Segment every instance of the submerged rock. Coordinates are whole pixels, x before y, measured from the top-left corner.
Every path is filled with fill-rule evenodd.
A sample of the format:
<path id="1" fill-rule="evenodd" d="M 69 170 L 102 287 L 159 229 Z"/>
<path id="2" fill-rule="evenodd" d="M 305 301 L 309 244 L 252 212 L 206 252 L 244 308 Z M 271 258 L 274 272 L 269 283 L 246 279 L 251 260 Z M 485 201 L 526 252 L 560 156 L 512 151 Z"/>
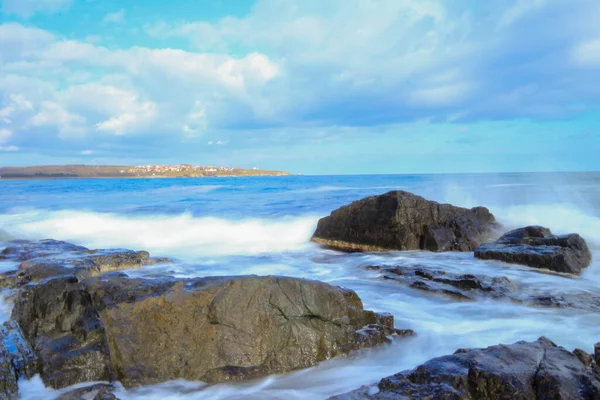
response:
<path id="1" fill-rule="evenodd" d="M 543 337 L 534 342 L 518 342 L 514 344 L 492 346 L 485 349 L 470 349 L 458 350 L 455 354 L 433 359 L 411 371 L 401 373 L 382 379 L 375 391 L 365 388 L 332 398 L 339 400 L 362 399 L 410 400 L 415 399 L 442 399 L 451 400 L 496 399 L 543 400 L 550 399 L 591 400 L 600 398 L 600 376 L 596 368 L 581 360 L 581 354 L 572 353 Z"/>
<path id="2" fill-rule="evenodd" d="M 494 217 L 487 208 L 479 207 L 469 209 L 457 207 L 447 204 L 441 204 L 404 191 L 392 191 L 385 194 L 359 200 L 333 211 L 330 216 L 321 219 L 311 240 L 333 248 L 346 251 L 427 250 L 436 252 L 447 251 L 472 251 L 485 241 L 490 239 L 493 231 L 497 226 Z"/>
<path id="3" fill-rule="evenodd" d="M 495 298 L 511 297 L 516 288 L 512 282 L 506 277 L 498 277 L 478 276 L 471 274 L 457 274 L 437 269 L 426 268 L 425 266 L 369 266 L 364 269 L 379 271 L 382 275 L 384 279 L 396 281 L 415 289 L 430 293 L 439 294 L 451 297 L 457 300 L 475 300 L 480 296 Z"/>
<path id="4" fill-rule="evenodd" d="M 87 381 L 119 380 L 127 387 L 161 382 L 179 378 L 212 382 L 246 379 L 313 366 L 318 362 L 362 348 L 389 342 L 389 335 L 408 335 L 411 331 L 399 331 L 393 328 L 393 317 L 364 310 L 361 300 L 354 292 L 319 282 L 291 278 L 271 277 L 228 277 L 185 280 L 169 279 L 131 279 L 121 272 L 83 279 L 60 277 L 23 287 L 17 297 L 13 318 L 18 321 L 40 359 L 40 373 L 45 383 L 57 388 Z"/>
<path id="5" fill-rule="evenodd" d="M 579 273 L 591 263 L 591 253 L 584 239 L 577 234 L 572 234 L 557 236 L 552 234 L 548 228 L 536 226 L 529 226 L 508 232 L 494 242 L 481 245 L 475 252 L 475 257 L 481 259 L 491 259 L 559 272 L 570 273 Z"/>
<path id="6" fill-rule="evenodd" d="M 56 398 L 56 400 L 120 400 L 111 392 L 115 389 L 112 385 L 108 384 L 97 384 L 89 386 L 72 390 L 65 393 Z"/>

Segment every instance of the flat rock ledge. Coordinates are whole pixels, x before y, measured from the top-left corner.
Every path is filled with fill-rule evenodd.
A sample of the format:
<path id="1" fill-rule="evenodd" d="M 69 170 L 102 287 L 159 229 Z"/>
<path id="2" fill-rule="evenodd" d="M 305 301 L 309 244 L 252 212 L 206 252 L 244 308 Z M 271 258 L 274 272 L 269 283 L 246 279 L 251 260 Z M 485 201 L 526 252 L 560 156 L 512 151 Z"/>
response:
<path id="1" fill-rule="evenodd" d="M 592 258 L 591 253 L 584 239 L 577 234 L 555 235 L 547 228 L 539 226 L 529 226 L 511 231 L 501 236 L 497 241 L 483 244 L 475 250 L 475 258 L 490 260 L 497 260 L 509 263 L 524 265 L 535 268 L 544 269 L 556 272 L 578 274 L 591 263 Z"/>
<path id="2" fill-rule="evenodd" d="M 159 263 L 172 262 L 171 259 L 151 257 L 147 251 L 137 251 L 122 249 L 93 250 L 66 242 L 48 239 L 36 241 L 15 240 L 7 243 L 6 247 L 0 252 L 0 261 L 11 261 L 20 263 L 18 269 L 0 274 L 0 288 L 16 288 L 26 284 L 60 276 L 75 276 L 81 279 L 87 277 L 99 275 L 107 272 L 131 269 L 138 269 L 142 267 Z"/>
<path id="3" fill-rule="evenodd" d="M 427 250 L 436 252 L 451 251 L 472 251 L 482 243 L 491 239 L 498 226 L 494 217 L 486 207 L 476 207 L 471 209 L 456 207 L 449 204 L 441 204 L 404 191 L 392 191 L 382 195 L 365 198 L 333 211 L 330 216 L 321 219 L 313 236 L 312 241 L 334 249 L 351 252 L 410 250 Z"/>
<path id="4" fill-rule="evenodd" d="M 460 349 L 453 354 L 433 359 L 411 371 L 401 373 L 382 379 L 376 387 L 364 387 L 349 393 L 332 397 L 331 400 L 415 400 L 419 399 L 454 400 L 471 400 L 475 399 L 524 400 L 591 400 L 600 399 L 600 376 L 598 368 L 600 361 L 600 344 L 595 346 L 595 354 L 591 355 L 580 349 L 571 352 L 543 337 L 534 342 L 518 342 L 514 344 L 492 346 L 485 349 Z"/>

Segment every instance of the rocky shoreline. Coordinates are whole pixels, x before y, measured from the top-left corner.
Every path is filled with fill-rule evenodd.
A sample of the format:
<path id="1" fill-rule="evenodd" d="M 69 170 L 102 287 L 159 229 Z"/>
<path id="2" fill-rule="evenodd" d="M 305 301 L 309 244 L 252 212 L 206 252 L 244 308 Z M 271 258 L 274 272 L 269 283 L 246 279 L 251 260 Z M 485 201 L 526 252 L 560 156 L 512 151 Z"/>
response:
<path id="1" fill-rule="evenodd" d="M 92 250 L 64 242 L 45 240 L 41 241 L 12 241 L 0 254 L 2 260 L 19 262 L 19 269 L 2 274 L 1 287 L 15 290 L 12 317 L 1 330 L 0 380 L 5 383 L 0 389 L 0 398 L 17 398 L 19 378 L 39 374 L 46 385 L 57 389 L 80 383 L 98 381 L 119 382 L 127 388 L 177 379 L 198 380 L 213 383 L 248 379 L 310 367 L 319 362 L 360 349 L 389 343 L 392 339 L 413 335 L 412 331 L 395 329 L 393 316 L 365 310 L 359 297 L 353 291 L 310 280 L 271 276 L 248 276 L 178 279 L 167 276 L 148 278 L 131 278 L 123 271 L 171 260 L 152 258 L 147 252 L 126 250 Z M 107 388 L 98 391 L 108 396 Z"/>
<path id="2" fill-rule="evenodd" d="M 173 263 L 171 259 L 151 257 L 148 252 L 119 249 L 95 250 L 56 240 L 27 241 L 17 239 L 0 245 L 0 261 L 9 261 L 18 267 L 0 275 L 0 285 L 13 305 L 11 318 L 0 327 L 0 399 L 18 399 L 19 379 L 29 379 L 38 373 L 46 386 L 59 389 L 88 382 L 106 382 L 79 388 L 62 395 L 59 399 L 115 399 L 113 384 L 117 382 L 126 389 L 178 379 L 215 383 L 245 380 L 311 367 L 323 361 L 414 335 L 410 329 L 396 329 L 393 316 L 366 310 L 355 291 L 312 280 L 275 276 L 239 276 L 176 278 L 166 273 L 139 278 L 128 272 L 153 265 Z M 486 207 L 468 209 L 439 204 L 402 191 L 364 199 L 346 206 L 320 221 L 312 240 L 333 249 L 348 251 L 416 250 L 472 252 L 477 259 L 501 261 L 558 274 L 577 275 L 591 263 L 591 253 L 584 239 L 576 234 L 554 235 L 546 227 L 528 226 L 499 235 L 503 229 Z M 596 346 L 592 355 L 580 349 L 570 352 L 543 337 L 536 341 L 494 346 L 484 349 L 459 349 L 453 354 L 431 360 L 414 369 L 385 378 L 376 386 L 364 387 L 334 399 L 600 399 L 600 343 Z M 453 272 L 440 267 L 395 264 L 362 266 L 389 281 L 452 301 L 500 300 L 540 307 L 566 307 L 594 312 L 600 311 L 600 295 L 568 292 L 534 293 L 505 276 Z"/>

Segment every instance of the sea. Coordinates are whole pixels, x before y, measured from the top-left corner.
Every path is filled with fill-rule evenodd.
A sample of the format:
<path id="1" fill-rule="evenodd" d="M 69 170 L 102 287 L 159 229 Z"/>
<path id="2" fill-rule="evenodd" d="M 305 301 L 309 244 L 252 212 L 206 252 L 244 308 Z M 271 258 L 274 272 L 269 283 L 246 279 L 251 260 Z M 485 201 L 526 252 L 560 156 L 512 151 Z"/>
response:
<path id="1" fill-rule="evenodd" d="M 0 180 L 0 243 L 12 239 L 59 239 L 93 248 L 124 248 L 149 251 L 153 256 L 174 258 L 174 262 L 127 272 L 133 276 L 162 273 L 178 277 L 241 275 L 278 275 L 313 279 L 356 290 L 367 309 L 394 314 L 396 328 L 415 330 L 416 337 L 328 361 L 307 369 L 242 383 L 211 385 L 180 380 L 128 390 L 119 386 L 115 394 L 122 399 L 322 399 L 378 382 L 381 378 L 413 368 L 431 358 L 451 353 L 460 348 L 471 348 L 547 337 L 570 350 L 581 348 L 589 352 L 600 339 L 600 313 L 570 308 L 545 308 L 492 299 L 464 302 L 428 294 L 382 278 L 379 272 L 363 268 L 370 265 L 422 265 L 455 272 L 507 277 L 526 293 L 600 293 L 600 173 L 533 173 L 251 177 L 229 178 Z M 536 223 L 551 228 L 554 233 L 580 233 L 593 251 L 594 262 L 579 276 L 552 274 L 521 266 L 474 259 L 473 253 L 433 253 L 421 251 L 347 254 L 320 247 L 309 241 L 319 219 L 340 206 L 365 197 L 403 189 L 432 200 L 466 207 L 487 206 L 507 230 Z M 62 393 L 45 387 L 39 377 L 19 382 L 22 399 L 50 399 Z M 4 293 L 0 298 L 0 319 L 10 318 L 11 301 Z M 0 272 L 15 268 L 14 263 L 0 263 Z"/>

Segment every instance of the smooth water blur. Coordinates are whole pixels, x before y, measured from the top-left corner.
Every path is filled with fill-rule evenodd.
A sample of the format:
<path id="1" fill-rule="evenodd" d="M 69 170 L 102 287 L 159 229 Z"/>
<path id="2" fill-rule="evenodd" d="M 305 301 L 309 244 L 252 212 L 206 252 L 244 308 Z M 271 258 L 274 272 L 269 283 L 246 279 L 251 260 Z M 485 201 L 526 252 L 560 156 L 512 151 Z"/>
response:
<path id="1" fill-rule="evenodd" d="M 430 358 L 454 352 L 457 348 L 486 346 L 494 344 L 536 339 L 543 335 L 570 349 L 577 347 L 590 351 L 598 338 L 599 314 L 579 310 L 530 307 L 497 300 L 458 302 L 428 295 L 380 278 L 377 272 L 360 269 L 368 265 L 419 264 L 455 272 L 506 276 L 522 291 L 529 294 L 600 292 L 600 264 L 596 261 L 579 277 L 567 277 L 491 261 L 474 260 L 472 253 L 395 252 L 391 253 L 345 254 L 320 248 L 308 242 L 318 219 L 338 207 L 361 198 L 397 189 L 407 190 L 433 200 L 469 207 L 479 205 L 487 206 L 507 228 L 540 223 L 559 233 L 578 232 L 588 241 L 597 260 L 600 247 L 600 173 L 557 173 L 553 174 L 518 174 L 346 176 L 180 179 L 108 179 L 86 180 L 0 181 L 0 240 L 9 238 L 60 239 L 95 248 L 118 247 L 149 250 L 153 255 L 176 258 L 176 263 L 149 267 L 129 273 L 135 275 L 163 273 L 180 277 L 215 275 L 257 274 L 275 274 L 317 279 L 356 290 L 368 308 L 394 314 L 397 328 L 413 328 L 419 336 L 383 348 L 363 351 L 346 358 L 328 361 L 310 369 L 245 383 L 207 386 L 197 382 L 173 382 L 127 391 L 121 388 L 116 395 L 123 399 L 144 399 L 323 398 L 376 382 L 383 377 L 415 366 Z M 58 393 L 45 388 L 38 378 L 21 384 L 23 397 L 30 399 L 50 398 Z M 11 309 L 2 301 L 0 315 L 7 318 Z M 15 267 L 0 263 L 3 270 Z"/>

